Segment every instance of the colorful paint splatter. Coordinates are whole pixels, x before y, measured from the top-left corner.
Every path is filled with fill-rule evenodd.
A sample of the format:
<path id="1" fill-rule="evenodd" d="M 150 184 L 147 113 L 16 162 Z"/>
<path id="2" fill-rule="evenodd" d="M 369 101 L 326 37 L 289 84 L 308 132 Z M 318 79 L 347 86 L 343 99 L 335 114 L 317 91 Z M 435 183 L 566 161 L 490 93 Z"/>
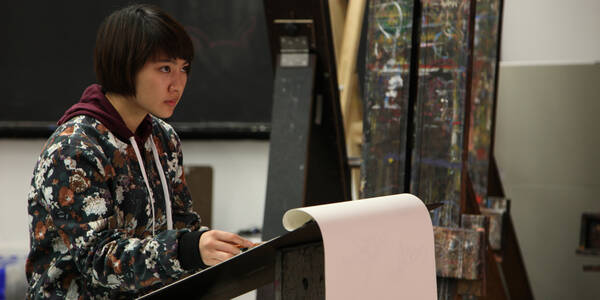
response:
<path id="1" fill-rule="evenodd" d="M 400 193 L 404 191 L 404 182 L 407 130 L 407 115 L 409 100 L 409 83 L 411 52 L 413 12 L 413 0 L 392 1 L 376 0 L 370 3 L 367 42 L 365 101 L 363 157 L 363 163 L 361 167 L 361 197 L 370 197 Z"/>
<path id="2" fill-rule="evenodd" d="M 493 109 L 494 109 L 498 55 L 499 27 L 501 0 L 477 0 L 474 39 L 472 80 L 471 93 L 471 111 L 469 131 L 468 158 L 468 170 L 474 189 L 476 197 L 480 204 L 487 195 L 488 174 L 492 135 Z"/>
<path id="3" fill-rule="evenodd" d="M 415 144 L 413 150 L 411 176 L 411 192 L 427 203 L 442 202 L 446 205 L 437 210 L 432 219 L 434 225 L 450 227 L 459 226 L 463 141 L 465 132 L 464 115 L 467 90 L 467 71 L 469 55 L 469 37 L 470 0 L 429 0 L 423 2 L 421 32 L 421 44 L 419 58 L 419 75 L 418 92 L 415 110 Z"/>

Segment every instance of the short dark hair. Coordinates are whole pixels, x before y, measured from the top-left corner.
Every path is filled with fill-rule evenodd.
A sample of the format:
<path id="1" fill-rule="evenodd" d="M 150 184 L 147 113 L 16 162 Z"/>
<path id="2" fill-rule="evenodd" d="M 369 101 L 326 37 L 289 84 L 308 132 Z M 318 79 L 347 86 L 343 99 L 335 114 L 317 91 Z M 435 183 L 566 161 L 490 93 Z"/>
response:
<path id="1" fill-rule="evenodd" d="M 144 4 L 134 4 L 115 11 L 104 20 L 98 30 L 94 55 L 94 65 L 97 79 L 106 91 L 132 97 L 136 94 L 135 85 L 136 75 L 148 59 L 152 59 L 159 55 L 166 55 L 170 58 L 180 58 L 191 63 L 194 53 L 192 41 L 182 25 L 157 6 Z"/>

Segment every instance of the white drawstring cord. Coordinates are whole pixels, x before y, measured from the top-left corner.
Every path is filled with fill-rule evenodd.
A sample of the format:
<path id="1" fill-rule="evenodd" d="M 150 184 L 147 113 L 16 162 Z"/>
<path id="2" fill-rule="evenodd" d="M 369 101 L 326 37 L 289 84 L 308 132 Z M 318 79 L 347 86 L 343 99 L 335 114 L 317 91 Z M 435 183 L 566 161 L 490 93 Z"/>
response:
<path id="1" fill-rule="evenodd" d="M 150 139 L 152 147 L 153 154 L 158 173 L 160 178 L 164 194 L 166 211 L 167 225 L 168 231 L 173 229 L 172 213 L 170 197 L 166 180 L 162 166 L 159 158 L 157 149 L 153 139 L 152 135 L 150 135 Z M 138 147 L 134 137 L 130 137 L 130 141 L 134 149 L 147 189 L 148 190 L 152 208 L 152 231 L 153 237 L 155 234 L 155 217 L 154 200 L 152 191 L 150 187 L 141 155 Z"/>
<path id="2" fill-rule="evenodd" d="M 137 143 L 134 137 L 133 136 L 129 138 L 131 139 L 130 140 L 132 147 L 133 145 L 134 151 L 138 160 L 139 166 L 141 170 L 149 195 L 152 208 L 152 234 L 154 237 L 155 233 L 155 216 L 154 203 L 153 194 L 148 181 L 143 162 L 140 152 L 138 148 Z"/>
<path id="3" fill-rule="evenodd" d="M 156 166 L 160 177 L 162 186 L 163 188 L 165 203 L 167 219 L 167 229 L 172 231 L 173 227 L 172 216 L 170 196 L 169 194 L 165 176 L 161 165 L 156 146 L 152 137 L 150 134 L 150 138 Z"/>
<path id="4" fill-rule="evenodd" d="M 156 167 L 160 180 L 165 198 L 165 206 L 166 210 L 165 213 L 167 216 L 167 229 L 169 230 L 173 229 L 173 218 L 171 210 L 171 198 L 167 184 L 167 180 L 158 155 L 158 151 L 151 134 L 150 136 L 150 142 L 152 145 L 152 154 L 154 154 L 154 162 L 156 163 Z M 152 206 L 152 235 L 154 236 L 155 221 L 154 212 L 154 196 L 150 188 L 150 184 L 148 181 L 148 177 L 146 174 L 146 168 L 144 168 L 144 163 L 138 147 L 134 137 L 133 136 L 128 140 L 130 141 L 140 166 L 146 187 L 150 196 L 150 202 Z"/>

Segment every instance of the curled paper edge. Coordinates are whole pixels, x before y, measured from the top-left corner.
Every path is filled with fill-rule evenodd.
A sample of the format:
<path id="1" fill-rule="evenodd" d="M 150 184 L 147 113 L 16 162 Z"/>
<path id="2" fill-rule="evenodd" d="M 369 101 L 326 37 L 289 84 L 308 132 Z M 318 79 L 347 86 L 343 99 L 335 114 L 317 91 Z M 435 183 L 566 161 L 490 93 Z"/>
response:
<path id="1" fill-rule="evenodd" d="M 292 231 L 300 227 L 306 223 L 314 219 L 312 216 L 306 212 L 297 208 L 289 210 L 284 214 L 282 222 L 285 229 L 289 231 Z"/>

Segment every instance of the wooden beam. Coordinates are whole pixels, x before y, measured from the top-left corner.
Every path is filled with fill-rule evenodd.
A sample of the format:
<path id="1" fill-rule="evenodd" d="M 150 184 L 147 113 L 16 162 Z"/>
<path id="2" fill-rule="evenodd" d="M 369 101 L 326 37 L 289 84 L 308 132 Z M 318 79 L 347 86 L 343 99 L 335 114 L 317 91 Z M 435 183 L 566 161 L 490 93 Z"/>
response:
<path id="1" fill-rule="evenodd" d="M 347 0 L 329 0 L 329 8 L 333 41 L 334 46 L 334 50 L 337 69 L 339 73 L 340 67 L 340 59 L 344 29 L 346 10 L 347 12 Z"/>
<path id="2" fill-rule="evenodd" d="M 351 157 L 360 157 L 363 138 L 363 108 L 359 90 L 358 75 L 355 71 L 352 75 L 352 80 L 350 86 L 349 97 L 347 101 L 350 102 L 346 115 L 342 114 L 344 119 L 346 144 L 348 156 Z M 360 168 L 354 168 L 350 170 L 352 186 L 352 199 L 359 199 L 360 181 Z"/>
<path id="3" fill-rule="evenodd" d="M 329 0 L 334 44 L 336 51 L 337 72 L 338 76 L 338 83 L 340 91 L 340 105 L 343 119 L 346 141 L 346 145 L 348 156 L 353 157 L 360 156 L 360 149 L 362 141 L 362 108 L 358 84 L 358 78 L 356 72 L 356 65 L 358 50 L 360 42 L 364 12 L 367 2 L 366 0 L 354 0 L 350 1 L 338 0 Z M 360 169 L 351 169 L 351 175 L 353 186 L 353 198 L 358 198 L 358 192 L 360 181 Z M 352 125 L 360 122 L 360 126 Z"/>
<path id="4" fill-rule="evenodd" d="M 344 121 L 345 134 L 348 135 L 348 131 L 350 122 L 349 114 L 351 103 L 352 77 L 356 70 L 356 64 L 358 51 L 360 40 L 364 12 L 366 5 L 366 0 L 353 0 L 349 2 L 345 21 L 340 60 L 338 71 L 338 80 L 340 87 L 340 99 L 342 114 Z"/>

